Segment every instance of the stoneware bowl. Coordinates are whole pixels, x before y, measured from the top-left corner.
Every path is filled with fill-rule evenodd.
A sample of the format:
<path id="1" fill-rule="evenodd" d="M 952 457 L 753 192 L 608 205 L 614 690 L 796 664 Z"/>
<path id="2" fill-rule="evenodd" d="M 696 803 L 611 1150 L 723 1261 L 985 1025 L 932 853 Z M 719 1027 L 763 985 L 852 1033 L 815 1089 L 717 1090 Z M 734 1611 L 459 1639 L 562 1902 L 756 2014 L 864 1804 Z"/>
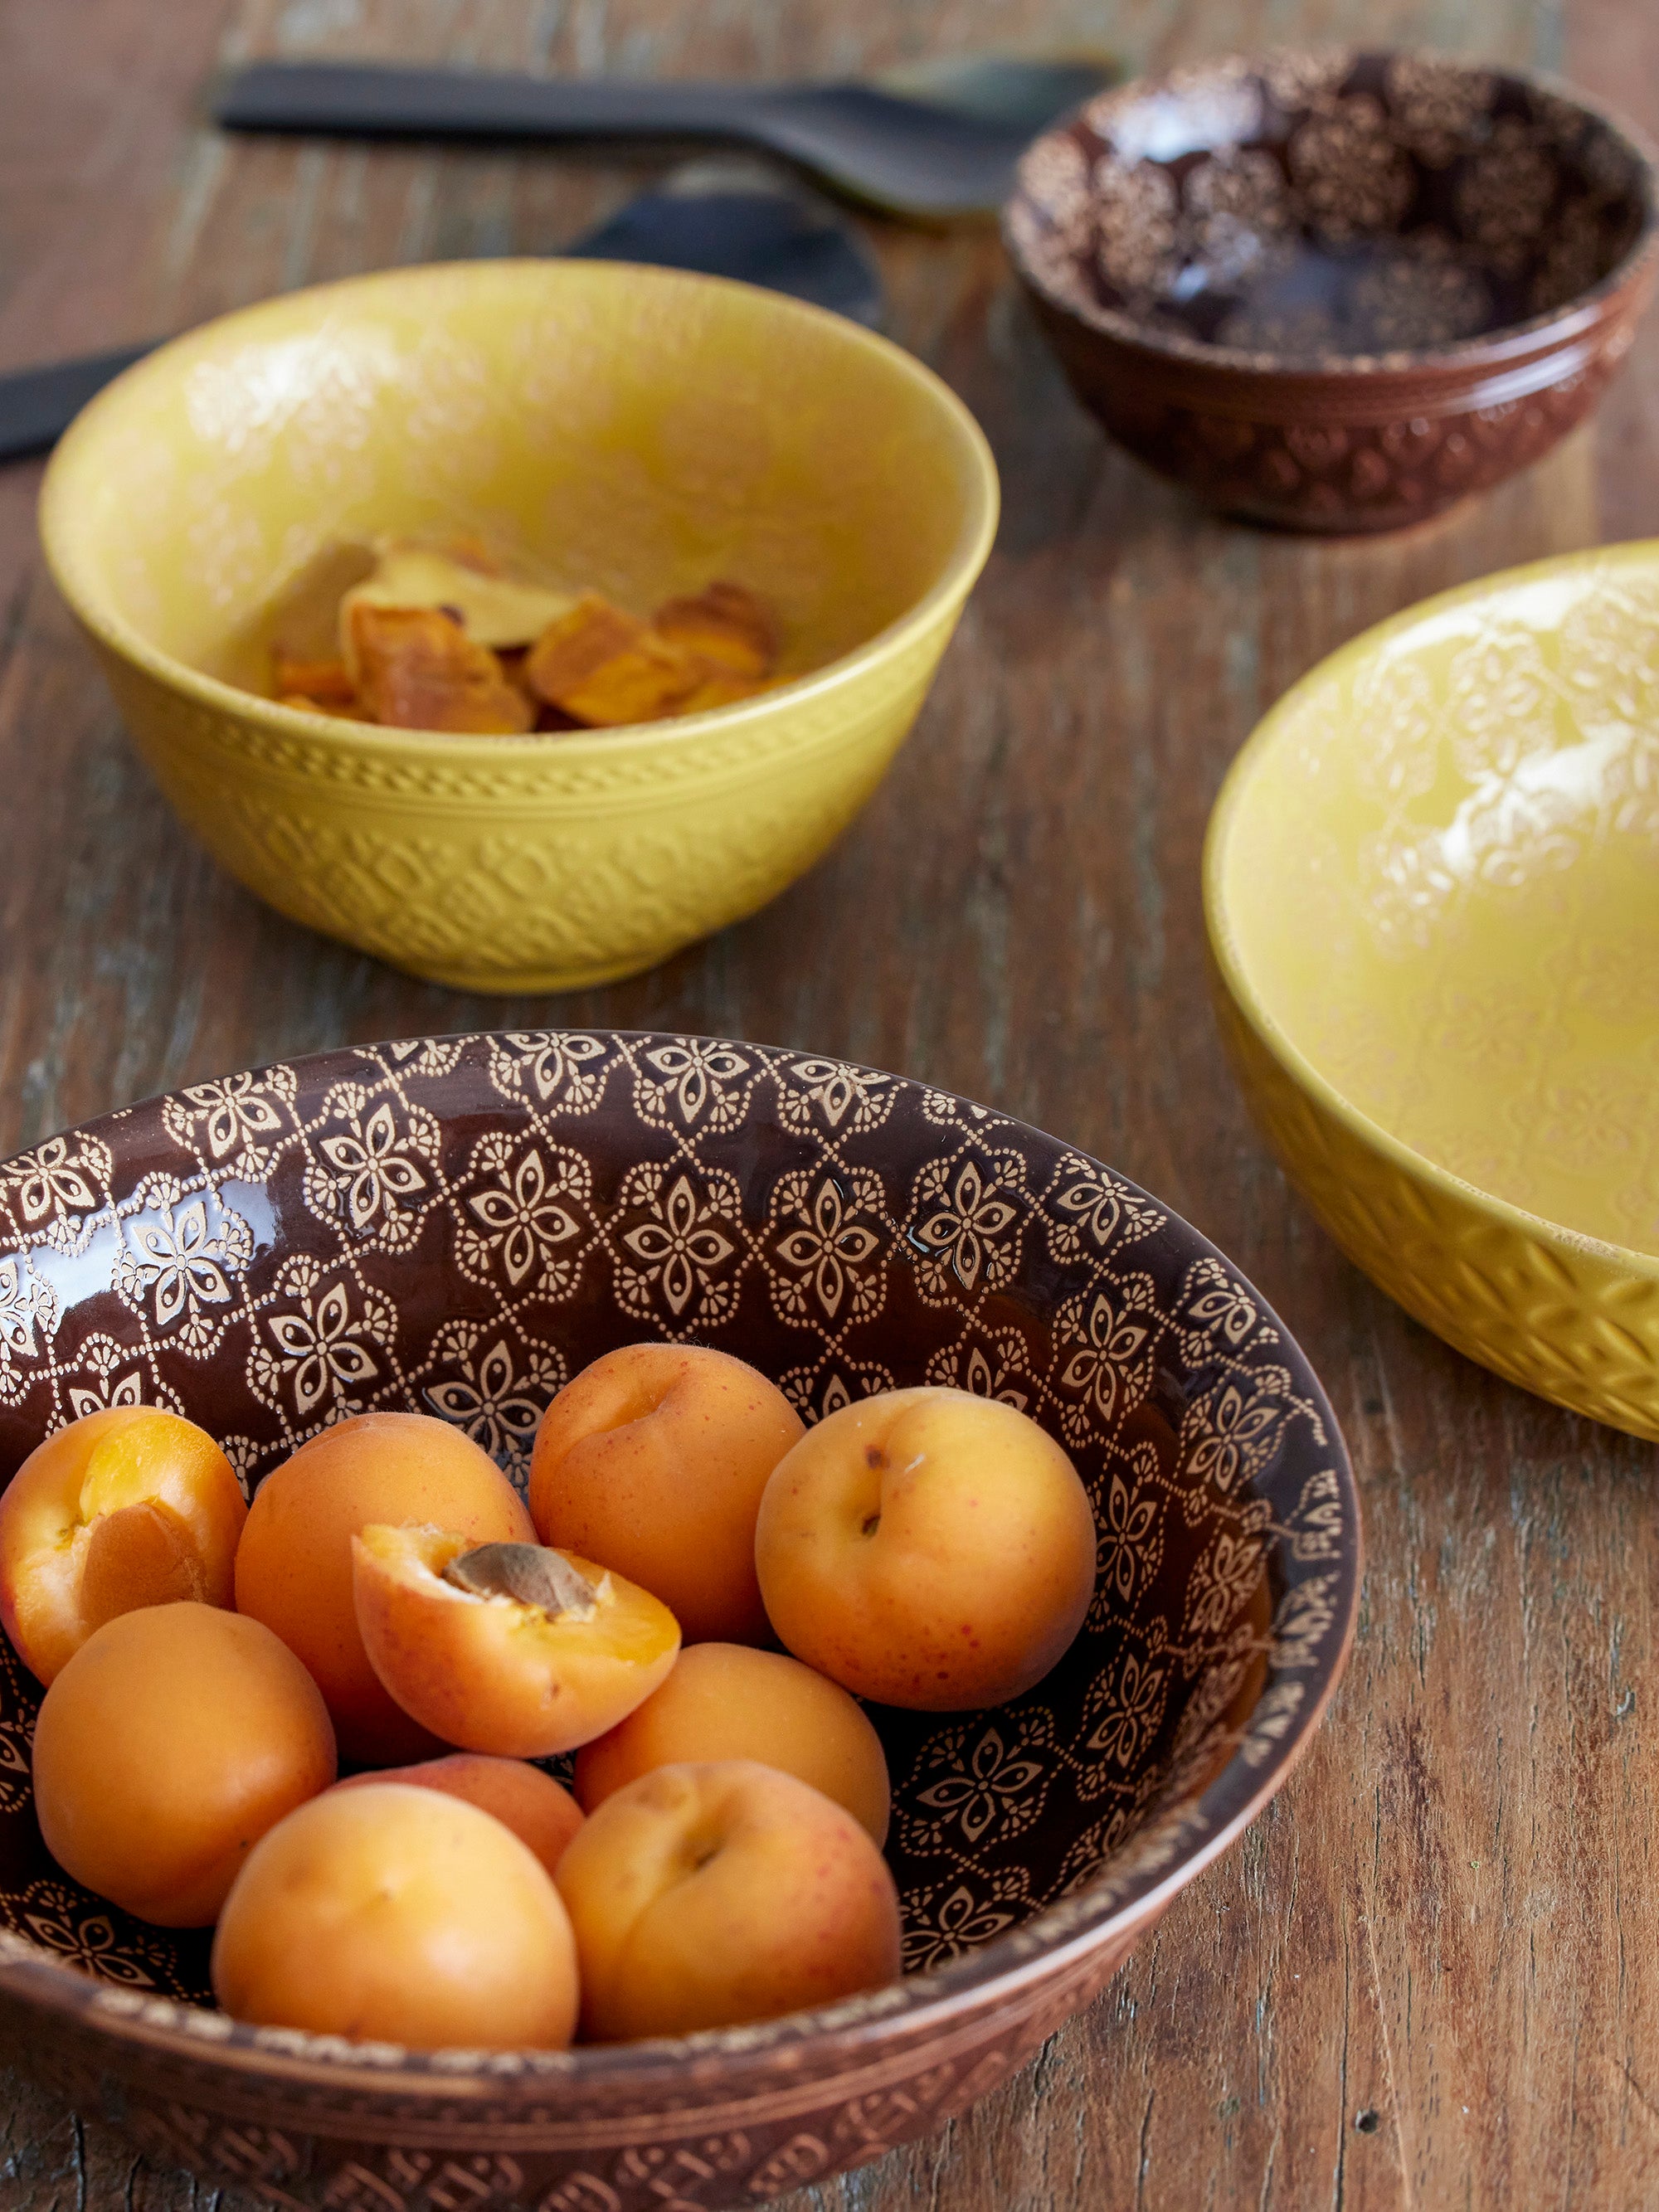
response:
<path id="1" fill-rule="evenodd" d="M 1215 809 L 1205 860 L 1205 895 L 1224 1028 L 1254 1110 L 1286 1169 L 1343 1249 L 1409 1311 L 1469 1356 L 1549 1399 L 1640 1435 L 1659 1438 L 1659 541 L 1547 562 L 1435 599 L 1364 635 L 1319 666 L 1270 714 L 1238 757 Z"/>
<path id="2" fill-rule="evenodd" d="M 67 1881 L 44 1855 L 30 1805 L 27 1744 L 36 1692 L 7 1652 L 0 1705 L 0 2046 L 91 2111 L 125 2124 L 155 2160 L 261 2186 L 282 2205 L 647 2212 L 764 2201 L 932 2129 L 1001 2081 L 1099 1988 L 1173 1897 L 1263 1808 L 1303 1751 L 1340 1673 L 1353 1627 L 1360 1556 L 1356 1496 L 1340 1434 L 1308 1363 L 1252 1287 L 1200 1235 L 1119 1176 L 1038 1131 L 920 1085 L 791 1050 L 662 1036 L 517 1032 L 352 1049 L 191 1087 L 59 1136 L 0 1171 L 0 1473 L 58 1422 L 112 1401 L 178 1406 L 218 1434 L 252 1486 L 300 1440 L 356 1407 L 416 1407 L 462 1425 L 520 1479 L 538 1416 L 560 1382 L 609 1346 L 644 1337 L 691 1339 L 737 1352 L 781 1380 L 808 1419 L 874 1388 L 946 1382 L 1023 1407 L 1073 1453 L 1099 1520 L 1097 1598 L 1073 1652 L 1036 1690 L 1000 1711 L 944 1717 L 878 1713 L 896 1787 L 891 1857 L 904 1900 L 907 1979 L 830 2011 L 684 2039 L 540 2054 L 420 2053 L 238 2027 L 205 2005 L 204 1941 L 140 1926 Z"/>
<path id="3" fill-rule="evenodd" d="M 1112 434 L 1148 464 L 1231 513 L 1299 530 L 1382 530 L 1427 516 L 1538 458 L 1589 410 L 1626 349 L 1652 286 L 1656 257 L 1655 167 L 1632 134 L 1563 86 L 1428 52 L 1338 52 L 1218 60 L 1100 95 L 1029 149 L 1005 222 L 1007 245 L 1070 382 Z"/>
<path id="4" fill-rule="evenodd" d="M 407 269 L 295 294 L 222 319 L 148 357 L 90 404 L 57 449 L 42 494 L 41 536 L 58 583 L 95 645 L 136 742 L 179 814 L 231 872 L 283 913 L 421 975 L 461 988 L 520 992 L 585 985 L 638 969 L 762 905 L 814 862 L 872 795 L 914 719 L 995 532 L 994 463 L 968 410 L 915 358 L 841 318 L 752 286 L 635 266 L 554 259 Z M 786 686 L 747 703 L 616 733 L 459 738 L 343 723 L 263 698 L 276 610 L 341 547 L 384 533 L 447 535 L 467 529 L 563 586 L 595 586 L 641 610 L 725 574 L 763 589 L 784 619 Z"/>

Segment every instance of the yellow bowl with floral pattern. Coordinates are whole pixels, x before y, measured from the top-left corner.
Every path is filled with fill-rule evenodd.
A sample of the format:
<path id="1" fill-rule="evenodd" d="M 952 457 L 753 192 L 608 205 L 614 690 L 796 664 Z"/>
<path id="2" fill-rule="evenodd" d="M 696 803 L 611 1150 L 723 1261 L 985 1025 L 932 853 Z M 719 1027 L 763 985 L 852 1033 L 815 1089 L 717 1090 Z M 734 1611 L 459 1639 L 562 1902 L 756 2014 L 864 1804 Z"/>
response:
<path id="1" fill-rule="evenodd" d="M 1646 1437 L 1659 1437 L 1659 540 L 1543 562 L 1437 598 L 1362 636 L 1314 670 L 1265 719 L 1234 763 L 1211 819 L 1204 890 L 1222 1024 L 1252 1109 L 1287 1170 L 1342 1249 L 1400 1304 L 1460 1350 L 1545 1398 Z"/>
<path id="2" fill-rule="evenodd" d="M 683 273 L 587 261 L 496 261 L 398 270 L 297 293 L 219 319 L 149 356 L 92 402 L 58 447 L 41 498 L 41 535 L 56 580 L 97 648 L 135 740 L 179 814 L 233 874 L 286 915 L 427 977 L 468 988 L 509 991 L 572 988 L 635 971 L 763 905 L 818 858 L 871 796 L 915 718 L 995 532 L 998 480 L 987 442 L 967 409 L 915 359 L 850 322 L 768 291 Z M 276 611 L 342 543 L 472 530 L 557 585 L 597 587 L 641 609 L 723 574 L 761 587 L 778 608 L 787 633 L 784 686 L 738 706 L 617 732 L 465 738 L 342 723 L 262 698 Z"/>

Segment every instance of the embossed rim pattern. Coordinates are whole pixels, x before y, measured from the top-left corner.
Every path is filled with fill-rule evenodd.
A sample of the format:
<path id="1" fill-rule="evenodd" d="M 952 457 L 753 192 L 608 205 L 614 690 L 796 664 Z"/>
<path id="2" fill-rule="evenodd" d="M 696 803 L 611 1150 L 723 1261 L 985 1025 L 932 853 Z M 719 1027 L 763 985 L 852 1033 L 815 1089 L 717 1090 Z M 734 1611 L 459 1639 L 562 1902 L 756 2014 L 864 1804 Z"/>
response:
<path id="1" fill-rule="evenodd" d="M 1294 1654 L 1269 1658 L 1249 1717 L 1240 1721 L 1224 1762 L 1202 1787 L 1152 1819 L 1099 1874 L 1008 1933 L 906 1981 L 822 2012 L 669 2042 L 533 2054 L 413 2053 L 245 2027 L 196 2007 L 92 1982 L 17 1936 L 0 1939 L 0 1985 L 10 2007 L 63 2022 L 150 2064 L 185 2068 L 203 2085 L 216 2080 L 233 2105 L 259 2081 L 309 2090 L 319 2125 L 331 2113 L 363 2122 L 362 2098 L 392 2118 L 410 2110 L 484 2108 L 509 2140 L 520 2110 L 526 2142 L 536 2134 L 533 2108 L 566 2090 L 625 2108 L 642 2129 L 655 2113 L 683 2123 L 688 2101 L 718 2104 L 722 2077 L 774 2066 L 790 2076 L 810 2051 L 811 2067 L 871 2065 L 888 2048 L 894 2057 L 997 2006 L 1042 2002 L 1038 1993 L 1121 1949 L 1262 1809 L 1304 1752 L 1340 1680 L 1354 1632 L 1361 1565 L 1358 1502 L 1339 1429 L 1306 1359 L 1264 1302 L 1199 1233 L 1119 1177 L 1028 1126 L 905 1079 L 847 1068 L 943 1127 L 994 1133 L 1032 1164 L 1091 1170 L 1128 1205 L 1144 1205 L 1168 1264 L 1200 1265 L 1249 1299 L 1290 1389 L 1314 1418 L 1317 1451 L 1283 1440 L 1273 1446 L 1275 1484 L 1316 1463 L 1327 1466 L 1336 1534 L 1332 1546 L 1305 1551 L 1282 1531 L 1272 1549 L 1287 1595 L 1317 1594 L 1322 1621 Z M 152 1176 L 180 1143 L 173 1132 L 205 1110 L 190 1093 L 172 1093 L 69 1133 L 108 1152 L 111 1182 Z M 238 1099 L 270 1072 L 296 1079 L 313 1094 L 364 1077 L 365 1064 L 428 1048 L 452 1071 L 470 1050 L 569 1042 L 577 1033 L 537 1032 L 348 1048 L 206 1087 Z M 805 1054 L 726 1042 L 599 1032 L 575 1040 L 633 1067 L 641 1053 L 746 1055 L 775 1086 Z M 764 2089 L 751 2077 L 744 2087 L 751 2101 Z"/>
<path id="2" fill-rule="evenodd" d="M 1394 379 L 1406 390 L 1425 373 L 1455 371 L 1472 379 L 1511 372 L 1590 331 L 1615 297 L 1650 282 L 1659 258 L 1659 156 L 1644 133 L 1610 109 L 1549 72 L 1506 64 L 1499 74 L 1563 101 L 1600 124 L 1630 149 L 1643 177 L 1644 218 L 1639 233 L 1612 270 L 1564 305 L 1486 334 L 1374 356 L 1302 357 L 1203 342 L 1096 301 L 1085 312 L 1048 283 L 1021 249 L 1009 220 L 1024 191 L 1018 185 L 1001 218 L 1005 246 L 1024 283 L 1057 316 L 1110 337 L 1149 362 L 1191 365 L 1271 378 L 1289 395 L 1315 394 L 1328 387 L 1341 396 L 1331 404 L 1347 406 L 1368 382 Z M 1084 103 L 1075 114 L 1094 106 L 1125 107 L 1182 75 L 1225 71 L 1254 72 L 1266 57 L 1232 55 L 1213 58 L 1191 70 L 1138 79 Z M 1065 134 L 1073 116 L 1041 136 L 1027 155 Z"/>
<path id="3" fill-rule="evenodd" d="M 42 548 L 55 582 L 79 618 L 108 651 L 216 717 L 246 722 L 278 740 L 302 736 L 326 758 L 379 757 L 393 749 L 431 765 L 468 771 L 539 766 L 623 775 L 633 755 L 703 745 L 730 730 L 741 750 L 743 732 L 752 726 L 758 744 L 780 708 L 806 702 L 894 660 L 921 641 L 969 590 L 988 554 L 999 519 L 998 478 L 988 441 L 971 411 L 939 377 L 893 342 L 822 308 L 775 293 L 763 295 L 779 315 L 830 327 L 841 341 L 874 353 L 916 383 L 952 422 L 971 460 L 975 491 L 945 568 L 921 599 L 880 632 L 836 661 L 756 700 L 614 732 L 465 736 L 353 724 L 286 707 L 204 673 L 156 647 L 109 605 L 107 592 L 83 552 L 75 521 L 76 479 L 105 415 L 147 382 L 173 379 L 196 349 L 228 335 L 257 338 L 262 317 L 290 315 L 296 303 L 374 304 L 375 295 L 453 275 L 461 279 L 476 264 L 454 262 L 386 270 L 305 289 L 216 317 L 149 354 L 117 377 L 85 407 L 54 450 L 41 489 L 39 513 Z M 570 264 L 585 271 L 626 270 L 641 283 L 664 289 L 707 288 L 742 294 L 757 289 L 735 280 L 634 264 L 590 261 Z M 561 266 L 522 257 L 489 264 L 497 273 Z"/>
<path id="4" fill-rule="evenodd" d="M 1539 1249 L 1556 1261 L 1563 1286 L 1587 1266 L 1606 1282 L 1659 1291 L 1659 1259 L 1536 1214 L 1464 1178 L 1409 1146 L 1353 1103 L 1293 1042 L 1264 1004 L 1243 957 L 1224 884 L 1228 843 L 1249 783 L 1288 721 L 1327 684 L 1397 640 L 1450 612 L 1554 577 L 1600 568 L 1651 573 L 1659 563 L 1659 538 L 1558 556 L 1516 567 L 1435 595 L 1361 634 L 1315 666 L 1268 711 L 1237 755 L 1218 796 L 1206 831 L 1202 865 L 1205 915 L 1215 987 L 1223 997 L 1226 1019 L 1242 1026 L 1249 1047 L 1262 1055 L 1289 1089 L 1400 1184 L 1431 1193 L 1447 1216 L 1477 1219 L 1513 1245 Z M 1644 1415 L 1588 1385 L 1576 1389 L 1560 1375 L 1493 1344 L 1474 1318 L 1457 1326 L 1388 1280 L 1385 1255 L 1370 1253 L 1328 1219 L 1333 1235 L 1382 1287 L 1459 1350 L 1552 1401 L 1640 1434 L 1659 1435 L 1659 1409 Z M 1283 1164 L 1322 1216 L 1327 1212 L 1311 1178 L 1289 1148 L 1274 1138 Z M 1242 1072 L 1253 1110 L 1262 1110 Z M 1562 1307 L 1572 1302 L 1564 1287 Z"/>

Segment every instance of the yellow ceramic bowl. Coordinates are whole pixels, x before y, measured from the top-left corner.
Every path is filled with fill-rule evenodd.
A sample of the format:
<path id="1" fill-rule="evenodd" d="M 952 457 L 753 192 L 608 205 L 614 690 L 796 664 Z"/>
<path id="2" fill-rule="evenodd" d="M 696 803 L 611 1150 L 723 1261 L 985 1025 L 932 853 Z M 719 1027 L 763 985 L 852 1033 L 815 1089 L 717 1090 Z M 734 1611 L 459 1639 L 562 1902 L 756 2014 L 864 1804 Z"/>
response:
<path id="1" fill-rule="evenodd" d="M 914 358 L 845 320 L 753 287 L 635 266 L 559 260 L 470 264 L 395 271 L 292 295 L 216 321 L 144 360 L 89 405 L 58 447 L 41 499 L 41 535 L 58 584 L 95 644 L 137 744 L 178 812 L 234 875 L 283 913 L 434 980 L 509 992 L 572 987 L 632 972 L 763 904 L 814 861 L 871 796 L 915 715 L 995 531 L 998 483 L 987 442 L 965 407 Z M 747 704 L 615 734 L 460 738 L 341 724 L 249 694 L 236 679 L 263 683 L 276 605 L 340 542 L 471 528 L 561 585 L 592 585 L 640 609 L 722 574 L 757 585 L 778 605 L 788 634 L 784 669 L 811 672 Z"/>
<path id="2" fill-rule="evenodd" d="M 1233 765 L 1211 823 L 1204 867 L 1206 911 L 1224 1029 L 1253 1110 L 1286 1169 L 1343 1249 L 1407 1310 L 1462 1352 L 1544 1397 L 1640 1435 L 1659 1438 L 1659 540 L 1543 562 L 1437 598 L 1364 635 L 1320 665 L 1269 714 Z"/>

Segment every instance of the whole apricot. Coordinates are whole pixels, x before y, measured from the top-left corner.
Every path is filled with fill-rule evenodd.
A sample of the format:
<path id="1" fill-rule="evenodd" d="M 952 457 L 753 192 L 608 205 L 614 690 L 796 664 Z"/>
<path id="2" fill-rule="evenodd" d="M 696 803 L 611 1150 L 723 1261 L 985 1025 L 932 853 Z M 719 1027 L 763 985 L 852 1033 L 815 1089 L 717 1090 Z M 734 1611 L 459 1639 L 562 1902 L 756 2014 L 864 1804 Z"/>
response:
<path id="1" fill-rule="evenodd" d="M 775 1470 L 760 1509 L 756 1560 L 769 1617 L 782 1643 L 799 1658 L 863 1698 L 920 1710 L 951 1711 L 1000 1705 L 1030 1688 L 1054 1666 L 1080 1628 L 1092 1596 L 1097 1539 L 1089 1498 L 1066 1454 L 1033 1421 L 1007 1405 L 952 1389 L 924 1387 L 872 1396 L 840 1408 L 807 1434 Z"/>
<path id="2" fill-rule="evenodd" d="M 665 1680 L 615 1729 L 580 1749 L 575 1765 L 575 1790 L 581 1807 L 590 1813 L 620 1788 L 660 1765 L 742 1759 L 779 1769 L 812 1786 L 853 1814 L 879 1847 L 886 1837 L 890 1808 L 889 1776 L 881 1740 L 856 1701 L 842 1687 L 789 1656 L 740 1645 L 706 1643 L 683 1650 Z"/>
<path id="3" fill-rule="evenodd" d="M 343 1419 L 303 1446 L 258 1485 L 235 1559 L 235 1598 L 239 1610 L 270 1627 L 308 1667 L 326 1699 L 344 1753 L 368 1765 L 391 1765 L 419 1758 L 441 1747 L 395 1703 L 370 1665 L 357 1625 L 353 1593 L 351 1538 L 369 1523 L 424 1523 L 453 1529 L 473 1543 L 534 1541 L 534 1530 L 523 1503 L 493 1462 L 460 1431 L 431 1416 L 372 1412 Z"/>
<path id="4" fill-rule="evenodd" d="M 75 1651 L 106 1620 L 139 1607 L 190 1599 L 225 1607 L 234 1601 L 234 1560 L 247 1510 L 234 1474 L 216 1443 L 198 1425 L 163 1409 L 134 1406 L 83 1416 L 48 1437 L 22 1462 L 0 1499 L 0 1619 L 21 1658 L 42 1682 L 49 1684 Z"/>
<path id="5" fill-rule="evenodd" d="M 415 1765 L 358 1773 L 336 1783 L 335 1790 L 347 1790 L 385 1782 L 430 1789 L 469 1802 L 498 1819 L 530 1849 L 550 1875 L 583 1820 L 583 1811 L 571 1794 L 544 1770 L 522 1760 L 461 1752 Z"/>
<path id="6" fill-rule="evenodd" d="M 773 1468 L 804 1431 L 799 1417 L 778 1388 L 745 1363 L 712 1349 L 647 1342 L 617 1348 L 592 1363 L 556 1395 L 543 1417 L 533 1449 L 528 1498 L 541 1541 L 599 1562 L 654 1592 L 673 1612 L 687 1640 L 769 1641 L 755 1570 L 754 1531 L 760 1499 Z"/>
<path id="7" fill-rule="evenodd" d="M 793 1776 L 746 1760 L 661 1766 L 618 1790 L 592 1814 L 561 1861 L 557 1883 L 571 1917 L 580 1971 L 583 2034 L 602 2042 L 675 2034 L 761 2020 L 825 2003 L 895 1979 L 900 1972 L 900 1915 L 893 1875 L 865 1828 L 844 1809 Z"/>
<path id="8" fill-rule="evenodd" d="M 321 1694 L 298 1660 L 267 1627 L 229 1612 L 188 1600 L 123 1613 L 95 1631 L 55 1677 L 40 1708 L 32 1752 L 35 1802 L 41 1833 L 52 1856 L 76 1880 L 139 1917 L 168 1927 L 211 1924 L 252 1848 L 286 1814 L 331 1784 L 337 1770 L 334 1737 Z"/>
<path id="9" fill-rule="evenodd" d="M 423 2048 L 562 2048 L 570 2041 L 577 2014 L 577 1970 L 569 1920 L 553 1881 L 532 1851 L 496 1818 L 450 1795 L 375 1779 L 371 1787 L 329 1792 L 273 1828 L 253 1850 L 224 1905 L 212 1948 L 212 1983 L 222 2008 L 241 2021 Z"/>
<path id="10" fill-rule="evenodd" d="M 648 1593 L 592 1563 L 532 1544 L 492 1543 L 478 1547 L 451 1531 L 370 1525 L 352 1543 L 357 1620 L 368 1656 L 386 1689 L 421 1726 L 470 1750 L 523 1759 L 569 1750 L 613 1726 L 665 1680 L 679 1647 L 678 1626 L 668 1609 Z"/>

